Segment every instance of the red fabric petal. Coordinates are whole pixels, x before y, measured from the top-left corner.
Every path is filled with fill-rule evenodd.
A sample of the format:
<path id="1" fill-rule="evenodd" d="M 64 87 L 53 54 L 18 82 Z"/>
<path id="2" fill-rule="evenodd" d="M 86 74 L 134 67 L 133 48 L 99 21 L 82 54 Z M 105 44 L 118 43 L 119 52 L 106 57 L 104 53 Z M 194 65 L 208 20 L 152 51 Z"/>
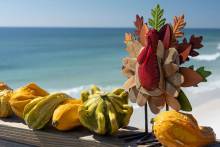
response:
<path id="1" fill-rule="evenodd" d="M 164 25 L 160 30 L 159 33 L 159 38 L 163 43 L 165 49 L 169 49 L 171 42 L 172 36 L 172 32 L 171 28 L 169 24 Z"/>
<path id="2" fill-rule="evenodd" d="M 139 64 L 138 71 L 138 75 L 141 85 L 147 90 L 153 90 L 158 87 L 160 79 L 160 76 L 158 62 L 156 54 L 156 50 L 158 42 L 158 32 L 155 30 L 150 30 L 148 34 L 148 46 L 142 50 L 140 54 L 137 59 L 137 60 Z"/>

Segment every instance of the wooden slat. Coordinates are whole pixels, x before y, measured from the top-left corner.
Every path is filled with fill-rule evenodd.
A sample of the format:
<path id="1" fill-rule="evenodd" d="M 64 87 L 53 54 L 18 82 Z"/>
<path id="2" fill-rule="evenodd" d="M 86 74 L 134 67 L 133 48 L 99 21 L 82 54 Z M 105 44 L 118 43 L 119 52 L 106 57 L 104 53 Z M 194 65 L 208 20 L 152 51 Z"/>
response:
<path id="1" fill-rule="evenodd" d="M 104 147 L 125 146 L 136 146 L 135 142 L 126 143 L 116 137 L 112 136 L 107 136 L 103 137 L 103 136 L 96 135 L 90 132 L 83 128 L 78 128 L 74 130 L 67 132 L 63 132 L 57 131 L 51 127 L 48 126 L 47 129 L 38 131 L 34 131 L 28 128 L 22 121 L 15 117 L 7 119 L 0 119 L 0 146 L 1 144 L 2 143 L 7 142 L 7 144 L 11 142 L 11 146 L 15 146 L 12 144 L 17 144 L 18 147 L 20 142 L 21 146 L 29 145 L 34 146 L 56 147 L 59 147 L 81 146 L 96 147 Z M 139 131 L 141 131 L 134 128 L 127 130 L 124 129 L 120 130 L 118 134 L 133 133 Z M 215 145 L 211 145 L 208 147 L 220 147 L 220 144 L 216 144 Z"/>
<path id="2" fill-rule="evenodd" d="M 57 131 L 48 126 L 47 129 L 38 131 L 34 131 L 30 129 L 20 120 L 14 117 L 15 118 L 5 119 L 1 119 L 0 122 L 0 138 L 9 141 L 25 144 L 37 146 L 45 146 L 49 147 L 64 146 L 87 146 L 91 147 L 104 146 L 108 147 L 113 146 L 125 146 L 129 144 L 125 144 L 122 140 L 120 140 L 116 137 L 108 136 L 102 137 L 104 136 L 95 135 L 83 128 L 78 128 L 72 131 L 67 132 L 63 132 Z"/>

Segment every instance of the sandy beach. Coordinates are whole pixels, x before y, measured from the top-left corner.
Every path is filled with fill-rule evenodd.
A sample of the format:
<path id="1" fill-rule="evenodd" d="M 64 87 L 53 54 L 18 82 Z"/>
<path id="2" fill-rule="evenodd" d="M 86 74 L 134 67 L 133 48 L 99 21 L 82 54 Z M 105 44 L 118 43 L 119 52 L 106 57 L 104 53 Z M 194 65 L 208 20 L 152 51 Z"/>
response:
<path id="1" fill-rule="evenodd" d="M 220 99 L 217 99 L 213 100 L 208 103 L 203 104 L 200 106 L 195 108 L 193 112 L 194 115 L 197 119 L 199 124 L 203 126 L 211 126 L 214 130 L 216 134 L 217 139 L 220 139 L 220 114 L 219 116 L 220 110 Z"/>

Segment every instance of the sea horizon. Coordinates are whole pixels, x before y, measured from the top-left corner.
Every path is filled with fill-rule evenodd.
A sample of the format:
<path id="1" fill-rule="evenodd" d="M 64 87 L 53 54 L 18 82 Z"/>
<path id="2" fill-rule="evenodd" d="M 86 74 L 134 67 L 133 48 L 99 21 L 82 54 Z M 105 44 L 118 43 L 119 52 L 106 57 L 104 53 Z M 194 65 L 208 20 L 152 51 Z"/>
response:
<path id="1" fill-rule="evenodd" d="M 35 29 L 40 28 L 51 29 L 49 28 L 56 29 L 60 29 L 58 28 L 65 29 L 135 29 L 135 27 L 133 26 L 128 27 L 124 26 L 120 27 L 121 26 L 82 26 L 84 27 L 80 26 L 0 26 L 0 28 L 18 28 L 16 29 L 23 28 L 28 28 L 32 29 L 30 28 Z M 185 30 L 190 29 L 194 29 L 198 30 L 202 29 L 213 30 L 220 30 L 220 28 L 204 27 L 187 27 L 187 26 L 183 29 Z"/>

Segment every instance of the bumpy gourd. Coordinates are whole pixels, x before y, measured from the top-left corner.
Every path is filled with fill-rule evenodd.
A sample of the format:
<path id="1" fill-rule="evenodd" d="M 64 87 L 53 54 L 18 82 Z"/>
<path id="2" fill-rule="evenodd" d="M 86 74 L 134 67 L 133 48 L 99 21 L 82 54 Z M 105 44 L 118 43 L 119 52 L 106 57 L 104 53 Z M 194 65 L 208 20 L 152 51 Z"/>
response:
<path id="1" fill-rule="evenodd" d="M 8 117 L 12 115 L 13 115 L 13 113 L 11 107 L 9 103 L 10 98 L 12 94 L 12 92 L 13 91 L 9 90 L 4 89 L 6 90 L 1 90 L 0 93 L 0 117 Z"/>
<path id="2" fill-rule="evenodd" d="M 90 92 L 84 90 L 81 94 L 81 98 L 84 102 L 82 106 L 80 106 L 79 110 L 79 114 L 80 122 L 81 122 L 83 126 L 96 133 L 101 134 L 113 134 L 117 132 L 119 128 L 123 127 L 128 125 L 131 114 L 132 116 L 133 109 L 132 107 L 128 105 L 128 93 L 126 92 L 122 89 L 117 89 L 111 92 L 106 93 L 101 91 L 98 87 L 94 86 L 93 86 L 89 95 L 88 93 Z"/>
<path id="3" fill-rule="evenodd" d="M 63 102 L 65 100 L 70 98 L 71 97 L 63 93 L 53 93 L 55 94 L 51 94 L 45 97 L 39 97 L 35 99 L 25 106 L 23 115 L 25 122 L 30 128 L 35 129 L 40 129 L 44 127 L 50 120 L 52 117 L 53 113 L 57 106 Z"/>
<path id="4" fill-rule="evenodd" d="M 82 104 L 82 101 L 77 99 L 68 99 L 70 100 L 66 100 L 56 108 L 53 114 L 52 120 L 52 124 L 57 130 L 64 131 L 70 130 L 76 127 L 81 125 L 79 118 L 78 109 L 81 104 Z"/>
<path id="5" fill-rule="evenodd" d="M 171 147 L 202 147 L 211 143 L 215 142 L 215 134 L 211 128 L 207 127 L 200 127 L 195 119 L 192 115 L 188 114 L 186 114 L 174 111 L 168 111 L 166 112 L 162 112 L 153 119 L 153 131 L 156 137 L 164 146 Z"/>
<path id="6" fill-rule="evenodd" d="M 38 86 L 34 83 L 29 83 L 29 84 L 16 90 L 13 94 L 9 102 L 10 102 L 11 107 L 14 113 L 21 118 L 22 118 L 23 114 L 24 107 L 32 100 L 36 98 L 37 97 L 42 96 L 47 96 L 49 93 L 44 90 Z"/>

